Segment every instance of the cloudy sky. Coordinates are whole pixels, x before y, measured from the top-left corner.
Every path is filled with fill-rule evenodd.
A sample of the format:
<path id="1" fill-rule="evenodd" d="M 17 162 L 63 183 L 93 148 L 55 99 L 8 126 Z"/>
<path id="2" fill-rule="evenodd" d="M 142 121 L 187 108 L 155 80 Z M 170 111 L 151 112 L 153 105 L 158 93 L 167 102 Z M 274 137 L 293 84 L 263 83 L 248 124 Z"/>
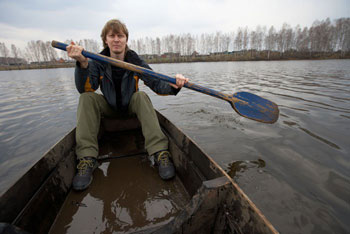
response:
<path id="1" fill-rule="evenodd" d="M 252 29 L 259 25 L 269 27 L 273 25 L 278 29 L 286 22 L 293 27 L 297 25 L 310 27 L 315 20 L 323 20 L 328 17 L 332 20 L 343 17 L 350 17 L 350 0 L 192 0 L 101 0 L 97 1 L 89 0 L 85 1 L 79 0 L 0 0 L 0 42 L 4 42 L 9 49 L 12 43 L 23 49 L 29 40 L 41 40 L 45 41 L 58 40 L 63 41 L 67 39 L 94 39 L 99 40 L 100 31 L 107 20 L 114 18 L 118 18 L 125 22 L 130 32 L 130 39 L 136 39 L 140 37 L 161 37 L 172 33 L 176 34 L 189 33 L 193 34 L 210 33 L 218 31 L 227 32 L 234 31 L 239 27 L 247 26 Z"/>

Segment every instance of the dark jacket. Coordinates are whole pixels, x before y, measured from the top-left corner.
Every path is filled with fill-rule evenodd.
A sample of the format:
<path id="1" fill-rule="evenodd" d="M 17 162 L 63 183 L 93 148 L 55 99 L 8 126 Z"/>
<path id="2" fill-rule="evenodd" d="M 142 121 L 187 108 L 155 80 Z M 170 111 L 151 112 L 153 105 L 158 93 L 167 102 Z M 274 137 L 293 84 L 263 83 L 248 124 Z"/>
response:
<path id="1" fill-rule="evenodd" d="M 88 92 L 93 92 L 100 88 L 104 96 L 113 109 L 118 110 L 116 96 L 116 89 L 112 77 L 112 70 L 110 64 L 100 62 L 92 60 L 89 60 L 88 68 L 85 69 L 81 68 L 79 62 L 77 62 L 75 73 L 75 81 L 76 87 L 79 93 Z M 127 109 L 132 96 L 138 89 L 138 83 L 139 79 L 143 80 L 145 84 L 158 94 L 163 95 L 176 95 L 180 90 L 172 87 L 166 82 L 151 77 L 147 75 L 143 75 L 135 72 L 126 70 L 122 79 L 121 93 L 122 99 L 121 101 L 122 109 Z M 152 69 L 132 50 L 127 50 L 125 57 L 125 62 L 131 63 L 148 69 Z M 99 54 L 110 56 L 109 48 L 107 47 Z"/>

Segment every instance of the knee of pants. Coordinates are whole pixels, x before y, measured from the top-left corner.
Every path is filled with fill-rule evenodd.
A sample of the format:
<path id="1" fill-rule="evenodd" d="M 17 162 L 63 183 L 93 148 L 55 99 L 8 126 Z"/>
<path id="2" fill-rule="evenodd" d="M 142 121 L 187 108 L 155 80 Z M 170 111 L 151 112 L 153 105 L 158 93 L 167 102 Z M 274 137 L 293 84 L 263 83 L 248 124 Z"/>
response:
<path id="1" fill-rule="evenodd" d="M 139 103 L 144 102 L 150 102 L 150 99 L 146 93 L 142 91 L 138 91 L 139 92 L 135 92 L 133 95 L 133 98 L 135 102 Z"/>
<path id="2" fill-rule="evenodd" d="M 89 105 L 93 102 L 94 102 L 95 98 L 97 94 L 93 92 L 85 92 L 81 94 L 79 98 L 79 105 L 84 105 L 82 106 Z"/>

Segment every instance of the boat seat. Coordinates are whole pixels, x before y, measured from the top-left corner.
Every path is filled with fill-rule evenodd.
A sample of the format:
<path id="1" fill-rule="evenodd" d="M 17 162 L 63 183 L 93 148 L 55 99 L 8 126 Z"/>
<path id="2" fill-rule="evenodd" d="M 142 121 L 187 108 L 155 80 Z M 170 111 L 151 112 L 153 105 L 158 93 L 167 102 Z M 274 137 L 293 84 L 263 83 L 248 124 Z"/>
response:
<path id="1" fill-rule="evenodd" d="M 101 123 L 101 128 L 105 131 L 110 132 L 114 132 L 130 130 L 140 128 L 141 126 L 139 121 L 135 115 L 135 117 L 133 116 L 134 117 L 130 117 L 110 118 L 102 118 Z"/>

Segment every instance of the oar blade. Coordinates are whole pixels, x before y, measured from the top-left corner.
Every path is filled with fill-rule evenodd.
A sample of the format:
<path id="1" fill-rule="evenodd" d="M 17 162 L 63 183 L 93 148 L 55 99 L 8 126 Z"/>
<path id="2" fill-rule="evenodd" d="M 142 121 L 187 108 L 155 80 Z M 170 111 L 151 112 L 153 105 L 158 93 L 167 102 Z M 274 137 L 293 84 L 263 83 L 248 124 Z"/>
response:
<path id="1" fill-rule="evenodd" d="M 231 104 L 234 109 L 241 115 L 248 118 L 261 122 L 268 123 L 273 123 L 277 121 L 279 115 L 279 111 L 278 106 L 274 103 L 268 100 L 261 97 L 248 92 L 238 92 L 233 95 Z"/>

